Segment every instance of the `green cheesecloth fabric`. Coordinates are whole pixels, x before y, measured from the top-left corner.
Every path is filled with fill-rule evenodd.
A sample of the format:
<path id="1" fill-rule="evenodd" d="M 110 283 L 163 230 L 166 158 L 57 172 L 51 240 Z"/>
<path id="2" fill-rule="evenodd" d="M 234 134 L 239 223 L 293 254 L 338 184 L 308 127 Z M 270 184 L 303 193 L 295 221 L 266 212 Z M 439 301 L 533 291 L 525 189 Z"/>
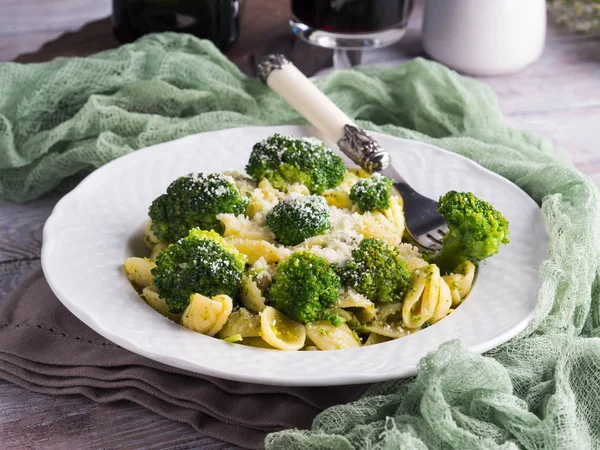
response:
<path id="1" fill-rule="evenodd" d="M 506 125 L 491 89 L 432 62 L 418 59 L 399 66 L 386 68 L 366 67 L 334 73 L 316 82 L 325 93 L 363 127 L 401 137 L 421 140 L 466 156 L 516 183 L 540 204 L 549 229 L 549 258 L 540 269 L 541 284 L 535 318 L 528 328 L 516 338 L 483 356 L 473 354 L 456 341 L 447 343 L 421 361 L 417 377 L 374 385 L 360 401 L 328 409 L 316 418 L 311 431 L 290 430 L 269 435 L 265 445 L 270 449 L 514 449 L 575 449 L 600 448 L 600 285 L 598 275 L 600 247 L 599 195 L 595 186 L 572 166 L 567 154 L 544 140 Z M 209 43 L 184 34 L 151 35 L 133 44 L 83 59 L 58 59 L 48 63 L 29 65 L 6 63 L 0 65 L 0 198 L 21 202 L 32 200 L 65 182 L 71 185 L 73 180 L 111 160 L 139 148 L 199 132 L 239 126 L 304 123 L 300 116 L 258 81 L 246 78 Z"/>

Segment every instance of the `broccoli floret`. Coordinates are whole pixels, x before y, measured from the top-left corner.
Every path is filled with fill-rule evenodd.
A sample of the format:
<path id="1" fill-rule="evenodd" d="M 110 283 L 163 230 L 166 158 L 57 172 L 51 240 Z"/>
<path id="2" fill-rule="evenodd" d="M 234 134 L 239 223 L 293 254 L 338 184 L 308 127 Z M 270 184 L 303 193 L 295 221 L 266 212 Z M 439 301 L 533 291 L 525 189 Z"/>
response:
<path id="1" fill-rule="evenodd" d="M 450 191 L 440 198 L 438 205 L 438 211 L 446 220 L 449 230 L 442 240 L 442 248 L 440 252 L 433 255 L 429 255 L 428 259 L 439 266 L 442 272 L 447 273 L 452 271 L 461 263 L 467 260 L 477 262 L 485 259 L 498 253 L 500 245 L 509 243 L 509 237 L 508 221 L 490 204 L 477 198 L 471 192 L 462 192 Z"/>
<path id="2" fill-rule="evenodd" d="M 382 240 L 374 238 L 365 238 L 352 253 L 352 257 L 340 271 L 341 277 L 345 286 L 351 288 L 375 302 L 382 303 L 389 303 L 401 301 L 404 293 L 411 280 L 411 271 L 396 249 L 389 246 Z"/>
<path id="3" fill-rule="evenodd" d="M 213 231 L 206 231 L 198 229 L 191 229 L 188 236 L 169 246 L 158 255 L 152 274 L 160 297 L 164 298 L 171 313 L 182 313 L 189 303 L 190 296 L 195 293 L 210 297 L 220 294 L 224 294 L 234 297 L 246 264 L 246 257 L 224 241 L 222 237 Z"/>
<path id="4" fill-rule="evenodd" d="M 295 245 L 299 244 L 308 238 L 321 234 L 330 228 L 330 212 L 326 201 L 323 197 L 317 196 L 312 196 L 290 195 L 277 204 L 267 215 L 267 224 L 275 234 L 280 243 L 286 245 Z"/>
<path id="5" fill-rule="evenodd" d="M 277 189 L 287 191 L 288 184 L 301 183 L 307 186 L 311 193 L 321 194 L 325 189 L 331 189 L 339 185 L 344 177 L 346 169 L 342 159 L 320 141 L 313 139 L 287 137 L 275 134 L 265 140 L 254 145 L 246 170 L 249 175 L 258 181 L 266 178 Z"/>
<path id="6" fill-rule="evenodd" d="M 189 230 L 196 227 L 206 230 L 215 230 L 220 233 L 224 230 L 216 215 L 223 213 L 240 214 L 244 212 L 247 201 L 240 193 L 231 178 L 218 173 L 206 174 L 201 173 L 183 176 L 174 181 L 167 189 L 166 193 L 155 199 L 149 208 L 149 215 L 152 220 L 152 231 L 160 240 L 174 242 L 186 236 Z"/>
<path id="7" fill-rule="evenodd" d="M 370 178 L 365 178 L 361 179 L 351 187 L 349 196 L 352 201 L 357 204 L 362 211 L 367 212 L 378 210 L 384 210 L 390 207 L 390 196 L 393 183 L 390 179 L 378 173 L 374 173 Z"/>
<path id="8" fill-rule="evenodd" d="M 307 251 L 301 251 L 295 253 L 287 260 L 280 264 L 272 285 L 268 293 L 268 300 L 273 307 L 279 310 L 292 319 L 302 323 L 307 323 L 319 320 L 329 320 L 333 323 L 342 323 L 326 309 L 338 300 L 341 288 L 340 278 L 326 260 Z"/>

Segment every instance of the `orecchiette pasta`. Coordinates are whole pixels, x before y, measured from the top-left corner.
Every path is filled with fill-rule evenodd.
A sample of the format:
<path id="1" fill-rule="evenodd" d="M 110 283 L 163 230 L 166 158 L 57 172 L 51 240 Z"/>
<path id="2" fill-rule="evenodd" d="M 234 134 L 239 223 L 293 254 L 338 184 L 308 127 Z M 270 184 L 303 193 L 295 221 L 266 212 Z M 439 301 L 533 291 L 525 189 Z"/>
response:
<path id="1" fill-rule="evenodd" d="M 300 350 L 304 345 L 306 337 L 306 332 L 305 328 L 302 324 L 287 318 L 284 314 L 273 308 L 268 306 L 261 312 L 261 335 L 262 339 L 275 348 L 282 350 Z"/>
<path id="2" fill-rule="evenodd" d="M 150 306 L 162 315 L 174 321 L 178 322 L 181 318 L 181 314 L 174 314 L 170 313 L 167 305 L 165 300 L 159 296 L 154 286 L 146 286 L 142 291 L 141 295 L 149 306 Z"/>
<path id="3" fill-rule="evenodd" d="M 159 242 L 153 247 L 150 258 L 151 260 L 155 261 L 160 253 L 161 252 L 166 248 L 168 247 L 168 244 L 164 242 Z"/>
<path id="4" fill-rule="evenodd" d="M 439 269 L 434 263 L 423 269 L 419 269 L 414 272 L 412 283 L 405 297 L 402 309 L 402 319 L 405 326 L 409 328 L 419 328 L 432 318 L 437 308 L 440 297 L 440 282 L 441 278 Z"/>
<path id="5" fill-rule="evenodd" d="M 234 237 L 235 238 L 226 238 L 227 242 L 231 243 L 237 250 L 247 256 L 249 264 L 255 263 L 259 259 L 263 257 L 268 264 L 275 263 L 287 258 L 291 253 L 289 249 L 281 247 L 277 247 L 269 242 L 262 240 L 258 240 L 246 239 Z"/>
<path id="6" fill-rule="evenodd" d="M 131 257 L 126 259 L 124 265 L 124 269 L 131 282 L 140 289 L 142 289 L 153 284 L 153 277 L 150 271 L 156 266 L 154 262 L 147 258 Z"/>
<path id="7" fill-rule="evenodd" d="M 275 242 L 275 235 L 266 225 L 258 224 L 252 221 L 248 218 L 242 215 L 222 214 L 218 216 L 218 218 L 224 227 L 223 237 L 235 237 L 244 240 L 260 240 L 272 243 Z"/>
<path id="8" fill-rule="evenodd" d="M 361 347 L 360 341 L 356 334 L 344 323 L 337 327 L 333 325 L 328 321 L 320 321 L 306 324 L 306 334 L 311 341 L 321 350 L 328 350 Z"/>
<path id="9" fill-rule="evenodd" d="M 408 243 L 402 243 L 396 247 L 399 253 L 402 258 L 408 265 L 411 271 L 422 268 L 426 267 L 429 263 L 423 258 L 416 247 Z"/>
<path id="10" fill-rule="evenodd" d="M 367 339 L 363 345 L 365 346 L 378 344 L 390 341 L 392 338 L 375 333 L 370 333 Z"/>
<path id="11" fill-rule="evenodd" d="M 258 187 L 254 190 L 250 196 L 249 203 L 246 208 L 246 212 L 251 219 L 256 215 L 261 213 L 261 217 L 265 216 L 267 212 L 279 202 L 286 194 L 274 188 L 268 180 L 264 179 L 258 184 Z"/>
<path id="12" fill-rule="evenodd" d="M 235 185 L 242 195 L 247 196 L 251 195 L 253 191 L 257 188 L 257 184 L 252 178 L 245 175 L 239 172 L 235 171 L 224 171 L 223 174 L 230 177 L 234 180 Z"/>
<path id="13" fill-rule="evenodd" d="M 359 321 L 364 322 L 370 322 L 376 317 L 376 309 L 374 303 L 369 300 L 364 296 L 351 289 L 343 291 L 335 306 L 343 309 L 348 308 L 352 308 L 353 313 L 354 313 Z"/>
<path id="14" fill-rule="evenodd" d="M 374 321 L 374 322 L 367 324 L 361 328 L 361 331 L 365 333 L 377 334 L 378 335 L 383 336 L 394 339 L 400 338 L 410 334 L 410 331 L 404 328 L 401 322 L 394 322 L 390 321 L 386 322 L 378 321 Z"/>
<path id="15" fill-rule="evenodd" d="M 241 280 L 240 289 L 240 296 L 242 304 L 251 311 L 258 313 L 262 312 L 265 308 L 265 300 L 262 294 L 262 292 L 254 281 L 246 275 L 243 275 Z"/>
<path id="16" fill-rule="evenodd" d="M 353 207 L 353 203 L 349 196 L 350 189 L 360 178 L 355 172 L 348 171 L 343 181 L 338 187 L 324 191 L 323 194 L 329 205 L 345 209 L 350 209 Z"/>
<path id="17" fill-rule="evenodd" d="M 310 192 L 308 188 L 304 185 L 300 183 L 294 183 L 288 187 L 287 192 L 288 195 L 291 194 L 310 195 Z"/>
<path id="18" fill-rule="evenodd" d="M 439 291 L 439 298 L 433 315 L 430 321 L 431 325 L 447 316 L 452 306 L 452 299 L 451 292 L 444 278 L 440 278 Z"/>
<path id="19" fill-rule="evenodd" d="M 456 268 L 456 272 L 443 277 L 450 289 L 452 298 L 452 306 L 458 306 L 470 291 L 473 283 L 476 270 L 475 266 L 471 261 L 466 261 Z"/>
<path id="20" fill-rule="evenodd" d="M 190 303 L 182 314 L 181 324 L 185 327 L 206 335 L 213 336 L 221 330 L 227 321 L 233 309 L 233 301 L 228 295 L 216 295 L 212 299 L 199 294 L 193 294 L 190 299 Z"/>
<path id="21" fill-rule="evenodd" d="M 247 337 L 249 338 L 245 338 L 239 343 L 248 346 L 267 349 L 276 349 L 276 348 L 268 344 L 266 341 L 259 337 Z"/>
<path id="22" fill-rule="evenodd" d="M 219 337 L 224 339 L 231 336 L 238 335 L 242 338 L 253 337 L 260 337 L 261 324 L 259 315 L 244 308 L 239 308 L 239 309 L 231 313 L 227 321 L 219 333 Z"/>
<path id="23" fill-rule="evenodd" d="M 390 208 L 382 211 L 368 212 L 364 213 L 361 220 L 358 224 L 358 231 L 366 237 L 377 238 L 382 240 L 391 246 L 396 246 L 401 243 L 405 224 L 404 219 L 402 199 L 398 196 L 392 196 L 390 200 Z"/>
<path id="24" fill-rule="evenodd" d="M 403 303 L 398 302 L 380 305 L 376 308 L 376 320 L 379 322 L 396 322 L 402 320 L 402 311 Z"/>
<path id="25" fill-rule="evenodd" d="M 144 240 L 148 248 L 152 249 L 155 245 L 159 243 L 160 241 L 151 229 L 152 223 L 153 222 L 149 221 L 146 226 L 145 229 L 145 233 Z"/>

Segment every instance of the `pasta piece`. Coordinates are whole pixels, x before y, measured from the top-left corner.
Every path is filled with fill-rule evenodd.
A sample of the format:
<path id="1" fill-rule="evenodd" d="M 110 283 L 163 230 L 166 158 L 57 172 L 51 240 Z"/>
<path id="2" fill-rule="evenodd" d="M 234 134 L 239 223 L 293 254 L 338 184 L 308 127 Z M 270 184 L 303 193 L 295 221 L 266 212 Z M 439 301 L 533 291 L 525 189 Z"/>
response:
<path id="1" fill-rule="evenodd" d="M 300 350 L 307 351 L 319 351 L 321 350 L 317 347 L 313 345 L 311 346 L 306 346 Z"/>
<path id="2" fill-rule="evenodd" d="M 373 345 L 390 341 L 392 338 L 387 337 L 380 334 L 374 333 L 370 333 L 367 339 L 363 345 L 366 346 Z"/>
<path id="3" fill-rule="evenodd" d="M 306 332 L 305 328 L 301 323 L 291 320 L 282 313 L 268 305 L 261 313 L 261 337 L 270 345 L 281 350 L 300 350 L 304 345 L 306 337 Z"/>
<path id="4" fill-rule="evenodd" d="M 231 343 L 235 343 L 240 342 L 244 339 L 243 338 L 240 334 L 235 334 L 222 339 L 226 342 Z"/>
<path id="5" fill-rule="evenodd" d="M 148 305 L 158 312 L 162 315 L 176 322 L 179 322 L 181 318 L 181 314 L 176 314 L 170 313 L 167 305 L 165 300 L 159 296 L 155 286 L 148 286 L 143 289 L 141 295 Z"/>
<path id="6" fill-rule="evenodd" d="M 153 248 L 150 257 L 151 260 L 156 261 L 157 258 L 160 253 L 161 252 L 170 245 L 164 242 L 158 242 Z"/>
<path id="7" fill-rule="evenodd" d="M 274 188 L 266 178 L 260 181 L 257 187 L 250 196 L 250 201 L 246 208 L 246 212 L 249 217 L 255 219 L 259 222 L 266 219 L 266 215 L 280 200 L 286 196 L 286 194 Z"/>
<path id="8" fill-rule="evenodd" d="M 278 247 L 264 240 L 258 240 L 238 238 L 233 238 L 226 238 L 226 241 L 234 246 L 241 253 L 246 255 L 249 263 L 253 264 L 262 257 L 268 264 L 275 263 L 288 258 L 292 251 L 284 247 Z"/>
<path id="9" fill-rule="evenodd" d="M 408 265 L 411 271 L 414 271 L 425 267 L 429 264 L 422 256 L 417 247 L 407 243 L 402 243 L 396 247 L 401 257 Z"/>
<path id="10" fill-rule="evenodd" d="M 302 242 L 294 247 L 294 251 L 302 249 L 310 249 L 313 247 L 323 247 L 327 245 L 328 241 L 327 234 L 322 234 L 320 235 L 314 236 L 307 239 Z"/>
<path id="11" fill-rule="evenodd" d="M 303 184 L 299 183 L 295 183 L 288 186 L 287 193 L 287 195 L 294 194 L 304 195 L 306 196 L 310 195 L 310 192 L 307 186 Z"/>
<path id="12" fill-rule="evenodd" d="M 224 228 L 223 237 L 236 237 L 247 240 L 261 240 L 269 242 L 275 242 L 275 234 L 265 225 L 258 224 L 243 215 L 225 214 L 219 214 L 216 218 L 220 221 Z"/>
<path id="13" fill-rule="evenodd" d="M 240 193 L 245 197 L 249 197 L 257 186 L 256 182 L 250 177 L 242 173 L 235 171 L 224 171 L 223 175 L 231 177 L 235 185 Z"/>
<path id="14" fill-rule="evenodd" d="M 260 337 L 247 337 L 249 338 L 244 338 L 240 343 L 243 345 L 260 348 L 276 350 L 276 348 L 270 345 Z"/>
<path id="15" fill-rule="evenodd" d="M 271 284 L 271 282 L 277 271 L 277 264 L 268 264 L 264 258 L 265 257 L 261 257 L 251 266 L 248 272 L 252 278 L 256 285 L 262 292 L 266 292 L 269 288 Z"/>
<path id="16" fill-rule="evenodd" d="M 368 178 L 372 176 L 372 174 L 366 171 L 361 168 L 352 168 L 347 171 L 350 172 L 356 175 L 360 178 Z"/>
<path id="17" fill-rule="evenodd" d="M 402 320 L 404 325 L 409 328 L 419 328 L 426 324 L 431 324 L 440 320 L 448 314 L 452 305 L 452 297 L 451 290 L 444 279 L 440 275 L 439 269 L 436 264 L 431 264 L 423 269 L 419 269 L 414 272 L 411 286 L 404 300 L 402 311 Z"/>
<path id="18" fill-rule="evenodd" d="M 393 322 L 402 320 L 402 315 L 403 303 L 399 302 L 392 303 L 379 305 L 376 312 L 376 321 L 381 322 Z"/>
<path id="19" fill-rule="evenodd" d="M 377 321 L 372 323 L 365 325 L 361 328 L 361 332 L 374 334 L 386 337 L 391 339 L 395 339 L 403 337 L 409 334 L 411 334 L 410 330 L 405 329 L 400 322 L 385 322 Z"/>
<path id="20" fill-rule="evenodd" d="M 395 225 L 396 232 L 402 236 L 404 232 L 405 224 L 405 220 L 403 208 L 403 200 L 401 196 L 397 195 L 391 195 L 390 200 L 390 207 L 382 212 L 385 217 L 392 223 Z"/>
<path id="21" fill-rule="evenodd" d="M 260 319 L 259 315 L 251 312 L 245 308 L 241 308 L 231 313 L 227 321 L 221 330 L 218 336 L 222 339 L 225 339 L 231 336 L 239 335 L 243 338 L 250 337 L 260 337 Z"/>
<path id="22" fill-rule="evenodd" d="M 249 310 L 258 313 L 262 312 L 265 308 L 265 300 L 260 289 L 259 289 L 257 285 L 251 278 L 246 275 L 242 275 L 240 286 L 240 296 L 242 304 Z"/>
<path id="23" fill-rule="evenodd" d="M 403 210 L 403 203 L 401 197 L 394 195 L 390 199 L 390 208 L 382 211 L 368 212 L 362 214 L 362 218 L 357 225 L 357 231 L 364 235 L 365 237 L 378 238 L 384 241 L 391 246 L 398 246 L 401 242 L 405 225 Z"/>
<path id="24" fill-rule="evenodd" d="M 431 325 L 447 316 L 452 306 L 452 297 L 450 289 L 447 284 L 444 278 L 440 278 L 440 284 L 439 297 L 437 305 L 434 313 L 430 321 Z"/>
<path id="25" fill-rule="evenodd" d="M 330 350 L 360 347 L 361 343 L 357 335 L 344 323 L 337 327 L 333 325 L 328 321 L 320 321 L 309 323 L 305 325 L 307 335 L 320 350 Z"/>
<path id="26" fill-rule="evenodd" d="M 357 319 L 361 322 L 370 322 L 376 317 L 376 309 L 374 304 L 364 296 L 351 289 L 343 291 L 338 300 L 334 306 L 342 309 L 351 308 Z"/>
<path id="27" fill-rule="evenodd" d="M 456 272 L 443 277 L 451 290 L 452 300 L 452 305 L 457 307 L 469 293 L 473 284 L 476 268 L 474 264 L 469 261 L 465 261 L 456 268 Z"/>
<path id="28" fill-rule="evenodd" d="M 131 257 L 126 259 L 124 266 L 125 273 L 131 282 L 140 289 L 142 289 L 153 284 L 154 280 L 151 271 L 156 265 L 153 261 L 148 258 Z"/>
<path id="29" fill-rule="evenodd" d="M 151 219 L 147 224 L 145 228 L 145 233 L 144 240 L 148 248 L 152 249 L 155 245 L 161 242 L 156 236 L 152 230 L 151 228 L 152 224 L 152 223 Z"/>
<path id="30" fill-rule="evenodd" d="M 181 324 L 187 328 L 212 337 L 222 329 L 229 317 L 232 311 L 233 305 L 232 299 L 226 295 L 216 295 L 212 299 L 199 294 L 193 294 L 190 298 L 190 303 L 183 313 Z"/>
<path id="31" fill-rule="evenodd" d="M 327 201 L 330 206 L 346 209 L 352 209 L 353 203 L 349 196 L 350 189 L 360 178 L 355 172 L 347 171 L 345 176 L 340 185 L 332 189 L 326 190 L 321 194 Z"/>
<path id="32" fill-rule="evenodd" d="M 410 328 L 419 328 L 432 318 L 439 300 L 440 288 L 440 273 L 439 269 L 436 265 L 432 264 L 425 268 L 415 271 L 413 275 L 412 285 L 405 297 L 402 312 L 403 323 Z"/>

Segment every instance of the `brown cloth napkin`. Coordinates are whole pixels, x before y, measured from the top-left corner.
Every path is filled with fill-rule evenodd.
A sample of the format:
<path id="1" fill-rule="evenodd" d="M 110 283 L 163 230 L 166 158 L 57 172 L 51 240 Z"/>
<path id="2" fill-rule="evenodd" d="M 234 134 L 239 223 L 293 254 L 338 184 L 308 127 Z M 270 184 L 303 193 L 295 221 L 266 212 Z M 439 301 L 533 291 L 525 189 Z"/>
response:
<path id="1" fill-rule="evenodd" d="M 108 341 L 89 328 L 69 312 L 54 295 L 40 270 L 23 283 L 6 301 L 0 310 L 0 377 L 32 391 L 58 395 L 81 394 L 97 402 L 108 402 L 130 400 L 170 419 L 188 423 L 202 434 L 243 447 L 254 449 L 264 448 L 264 437 L 270 432 L 291 428 L 309 428 L 316 413 L 332 405 L 357 400 L 366 389 L 367 385 L 311 388 L 279 387 L 235 382 L 203 376 L 161 364 L 128 351 Z"/>

